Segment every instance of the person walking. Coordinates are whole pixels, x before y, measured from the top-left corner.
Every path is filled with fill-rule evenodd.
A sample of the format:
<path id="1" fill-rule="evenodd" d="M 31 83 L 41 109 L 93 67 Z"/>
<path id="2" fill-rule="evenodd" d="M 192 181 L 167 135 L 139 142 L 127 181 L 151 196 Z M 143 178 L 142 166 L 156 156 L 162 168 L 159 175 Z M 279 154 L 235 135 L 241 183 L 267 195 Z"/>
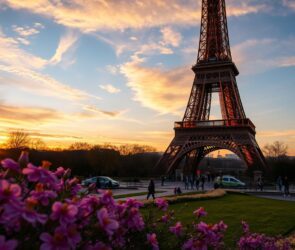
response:
<path id="1" fill-rule="evenodd" d="M 164 186 L 165 176 L 162 175 L 161 178 L 161 186 Z"/>
<path id="2" fill-rule="evenodd" d="M 287 175 L 286 177 L 285 175 L 283 183 L 284 187 L 284 198 L 286 196 L 290 196 L 289 189 L 289 183 Z"/>
<path id="3" fill-rule="evenodd" d="M 278 176 L 277 180 L 276 181 L 279 191 L 281 192 L 282 190 L 283 181 L 281 176 Z"/>
<path id="4" fill-rule="evenodd" d="M 155 195 L 154 197 L 155 191 L 155 186 L 154 181 L 152 178 L 149 183 L 148 188 L 147 201 L 151 195 L 153 199 L 155 199 Z"/>

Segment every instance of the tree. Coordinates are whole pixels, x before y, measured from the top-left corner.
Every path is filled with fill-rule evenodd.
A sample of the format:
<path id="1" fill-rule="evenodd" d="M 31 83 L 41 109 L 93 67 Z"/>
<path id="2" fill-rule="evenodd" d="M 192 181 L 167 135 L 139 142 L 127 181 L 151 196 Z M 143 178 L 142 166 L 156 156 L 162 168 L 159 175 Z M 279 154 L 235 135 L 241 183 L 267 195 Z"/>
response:
<path id="1" fill-rule="evenodd" d="M 42 150 L 46 149 L 46 145 L 44 141 L 42 139 L 38 138 L 34 138 L 30 140 L 30 148 L 36 150 Z"/>
<path id="2" fill-rule="evenodd" d="M 119 148 L 120 154 L 124 155 L 135 154 L 151 152 L 156 152 L 156 149 L 153 147 L 147 145 L 129 144 L 124 144 L 126 145 L 121 145 Z"/>
<path id="3" fill-rule="evenodd" d="M 91 145 L 85 142 L 77 142 L 73 143 L 71 146 L 70 144 L 69 150 L 89 150 L 93 147 Z"/>
<path id="4" fill-rule="evenodd" d="M 7 147 L 9 148 L 20 149 L 28 147 L 30 142 L 30 138 L 29 133 L 26 132 L 22 130 L 16 130 L 18 131 L 13 131 L 9 132 L 7 143 Z"/>
<path id="5" fill-rule="evenodd" d="M 288 146 L 283 143 L 283 142 L 276 141 L 272 144 L 267 144 L 263 147 L 263 151 L 266 156 L 266 157 L 277 158 L 283 157 L 287 156 L 287 152 Z"/>

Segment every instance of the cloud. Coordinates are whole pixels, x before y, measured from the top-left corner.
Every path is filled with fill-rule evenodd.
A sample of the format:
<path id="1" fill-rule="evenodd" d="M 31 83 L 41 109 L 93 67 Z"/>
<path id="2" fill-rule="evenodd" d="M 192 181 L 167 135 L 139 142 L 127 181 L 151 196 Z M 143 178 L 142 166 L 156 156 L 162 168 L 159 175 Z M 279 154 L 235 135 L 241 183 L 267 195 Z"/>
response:
<path id="1" fill-rule="evenodd" d="M 0 71 L 2 71 L 1 80 L 1 85 L 15 85 L 22 89 L 35 93 L 47 96 L 51 96 L 69 100 L 79 100 L 89 98 L 99 98 L 80 90 L 72 87 L 56 80 L 50 76 L 35 71 L 44 68 L 48 64 L 48 60 L 42 58 L 29 53 L 18 47 L 18 43 L 15 39 L 5 36 L 0 29 Z M 65 51 L 59 54 L 62 55 Z"/>
<path id="2" fill-rule="evenodd" d="M 180 25 L 193 25 L 200 21 L 201 2 L 193 0 L 181 1 L 183 0 L 171 0 L 168 5 L 166 0 L 155 0 L 129 1 L 127 5 L 125 0 L 111 0 L 85 1 L 81 0 L 63 1 L 54 1 L 46 0 L 34 1 L 12 0 L 3 0 L 4 4 L 14 9 L 24 9 L 53 19 L 55 22 L 71 28 L 78 28 L 83 32 L 91 32 L 99 30 L 122 30 L 130 28 L 135 29 L 158 27 L 175 24 Z M 249 14 L 264 10 L 266 5 L 248 0 L 238 1 L 232 0 L 227 3 L 227 14 L 236 16 Z"/>
<path id="3" fill-rule="evenodd" d="M 295 4 L 294 0 L 283 0 L 283 5 L 295 11 Z"/>
<path id="4" fill-rule="evenodd" d="M 47 60 L 44 59 L 29 53 L 23 50 L 18 47 L 18 41 L 10 37 L 6 37 L 0 29 L 0 55 L 1 53 L 0 62 L 1 62 L 6 65 L 12 65 L 15 67 L 21 67 L 34 69 L 38 69 L 42 68 L 47 64 Z"/>
<path id="5" fill-rule="evenodd" d="M 36 28 L 44 29 L 45 27 L 42 23 L 36 22 L 34 24 L 35 29 Z"/>
<path id="6" fill-rule="evenodd" d="M 36 107 L 32 107 L 16 106 L 0 103 L 0 120 L 1 124 L 4 123 L 9 124 L 20 125 L 29 123 L 30 124 L 38 124 L 50 121 L 57 120 L 61 119 L 62 115 L 60 113 L 53 109 Z"/>
<path id="7" fill-rule="evenodd" d="M 134 91 L 134 100 L 140 102 L 143 106 L 157 111 L 161 113 L 177 113 L 186 103 L 193 80 L 193 75 L 188 66 L 168 70 L 164 70 L 157 68 L 150 68 L 142 66 L 138 61 L 131 61 L 121 66 L 121 73 L 126 77 L 128 81 L 127 85 Z"/>
<path id="8" fill-rule="evenodd" d="M 60 41 L 55 53 L 51 59 L 50 58 L 50 63 L 52 64 L 56 64 L 60 63 L 63 59 L 63 56 L 73 47 L 76 42 L 78 38 L 78 35 L 72 31 L 70 31 L 65 34 L 65 35 L 61 37 Z"/>
<path id="9" fill-rule="evenodd" d="M 182 38 L 181 34 L 175 31 L 172 28 L 168 27 L 164 27 L 166 28 L 162 28 L 161 31 L 163 38 L 162 44 L 163 43 L 165 45 L 172 45 L 173 47 L 177 47 L 179 46 L 182 39 Z"/>
<path id="10" fill-rule="evenodd" d="M 25 45 L 29 45 L 30 43 L 30 41 L 24 38 L 20 37 L 19 37 L 15 39 L 19 40 L 18 41 Z"/>
<path id="11" fill-rule="evenodd" d="M 293 66 L 294 68 L 295 64 L 295 56 L 287 56 L 289 57 L 284 57 L 278 58 L 277 66 L 278 64 L 281 67 L 291 67 Z"/>
<path id="12" fill-rule="evenodd" d="M 103 85 L 99 85 L 100 88 L 112 94 L 119 93 L 121 90 L 117 88 L 110 84 L 107 84 Z"/>
<path id="13" fill-rule="evenodd" d="M 107 65 L 106 68 L 107 71 L 114 75 L 116 75 L 118 73 L 119 69 L 119 67 L 117 66 L 111 65 Z"/>
<path id="14" fill-rule="evenodd" d="M 260 131 L 259 134 L 260 137 L 287 137 L 294 138 L 295 140 L 295 130 L 282 130 L 278 131 L 274 130 L 270 130 L 268 131 Z"/>
<path id="15" fill-rule="evenodd" d="M 92 95 L 82 90 L 71 87 L 56 80 L 48 75 L 42 74 L 32 70 L 28 69 L 2 65 L 0 63 L 0 71 L 1 71 L 7 74 L 5 76 L 1 76 L 1 80 L 0 85 L 4 85 L 9 86 L 14 85 L 29 92 L 34 93 L 45 96 L 49 96 L 67 100 L 71 100 L 74 101 L 86 99 L 90 97 L 98 99 L 98 97 Z"/>
<path id="16" fill-rule="evenodd" d="M 39 33 L 40 31 L 34 28 L 32 28 L 28 26 L 25 27 L 13 25 L 13 30 L 20 35 L 20 36 L 25 37 L 31 36 Z"/>
<path id="17" fill-rule="evenodd" d="M 123 112 L 117 111 L 110 111 L 102 110 L 96 107 L 97 106 L 90 105 L 86 105 L 84 108 L 85 110 L 100 114 L 101 115 L 111 117 L 115 117 L 121 114 Z"/>
<path id="18" fill-rule="evenodd" d="M 295 58 L 293 55 L 295 54 L 295 50 L 294 46 L 295 40 L 294 38 L 289 38 L 284 40 L 272 39 L 250 39 L 243 42 L 232 47 L 233 60 L 244 74 L 254 74 L 266 71 L 273 68 L 286 67 L 290 67 L 295 66 Z"/>

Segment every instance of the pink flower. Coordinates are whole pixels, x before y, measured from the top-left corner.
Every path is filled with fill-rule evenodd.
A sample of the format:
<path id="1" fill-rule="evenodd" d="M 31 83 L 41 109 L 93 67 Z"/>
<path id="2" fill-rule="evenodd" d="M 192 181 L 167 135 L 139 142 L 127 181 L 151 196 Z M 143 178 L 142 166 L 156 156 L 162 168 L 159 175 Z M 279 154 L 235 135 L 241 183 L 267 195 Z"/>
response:
<path id="1" fill-rule="evenodd" d="M 107 206 L 114 206 L 115 203 L 112 195 L 112 192 L 109 190 L 103 191 L 105 190 L 100 190 L 100 192 L 102 195 L 100 198 L 101 204 Z"/>
<path id="2" fill-rule="evenodd" d="M 16 199 L 16 198 L 20 197 L 21 193 L 21 187 L 17 184 L 11 184 L 6 180 L 0 180 L 0 201 L 5 201 L 5 202 Z"/>
<path id="3" fill-rule="evenodd" d="M 54 186 L 57 185 L 58 180 L 57 178 L 52 172 L 45 168 L 41 167 L 37 167 L 30 163 L 29 163 L 27 167 L 22 170 L 22 172 L 25 176 L 26 174 L 28 179 L 30 182 L 39 182 L 50 186 Z"/>
<path id="4" fill-rule="evenodd" d="M 29 152 L 25 150 L 24 149 L 21 153 L 20 158 L 19 156 L 18 162 L 21 168 L 27 167 L 26 166 L 29 162 Z"/>
<path id="5" fill-rule="evenodd" d="M 166 211 L 168 207 L 168 203 L 167 200 L 166 200 L 162 198 L 157 198 L 155 201 L 155 203 L 159 209 L 160 209 L 164 211 Z"/>
<path id="6" fill-rule="evenodd" d="M 21 213 L 24 206 L 24 203 L 19 200 L 11 200 L 10 202 L 3 205 L 3 209 L 1 213 L 0 220 L 1 225 L 2 225 L 9 231 L 17 231 L 20 227 L 20 225 Z"/>
<path id="7" fill-rule="evenodd" d="M 169 229 L 169 231 L 176 235 L 176 236 L 180 236 L 181 235 L 183 230 L 183 226 L 182 226 L 181 222 L 178 222 L 174 225 L 176 226 L 171 226 Z"/>
<path id="8" fill-rule="evenodd" d="M 150 245 L 151 245 L 153 250 L 159 250 L 159 247 L 156 234 L 154 233 L 150 233 L 152 234 L 147 234 L 147 240 Z"/>
<path id="9" fill-rule="evenodd" d="M 61 224 L 66 224 L 74 222 L 76 220 L 76 216 L 78 212 L 78 210 L 77 206 L 70 204 L 58 202 L 54 202 L 54 203 L 52 206 L 52 212 L 50 218 L 53 220 L 59 220 Z"/>
<path id="10" fill-rule="evenodd" d="M 134 207 L 131 207 L 128 215 L 126 219 L 124 224 L 127 224 L 127 228 L 130 230 L 134 229 L 138 231 L 139 231 L 143 230 L 145 223 L 144 225 L 144 221 L 140 213 L 138 208 Z"/>
<path id="11" fill-rule="evenodd" d="M 17 241 L 15 240 L 7 240 L 6 241 L 5 236 L 0 235 L 0 249 L 3 250 L 12 250 L 16 249 L 17 245 Z"/>
<path id="12" fill-rule="evenodd" d="M 8 169 L 12 170 L 16 172 L 20 172 L 20 167 L 18 163 L 11 159 L 8 158 L 1 161 L 2 166 L 4 169 Z"/>
<path id="13" fill-rule="evenodd" d="M 194 211 L 193 214 L 198 218 L 203 217 L 207 215 L 207 213 L 202 206 L 201 208 L 200 206 L 200 208 Z"/>
<path id="14" fill-rule="evenodd" d="M 86 250 L 112 250 L 112 248 L 104 243 L 102 242 L 97 242 L 94 246 L 90 246 L 92 245 L 86 247 Z"/>
<path id="15" fill-rule="evenodd" d="M 166 214 L 162 216 L 160 220 L 162 222 L 167 223 L 169 221 L 170 217 L 168 214 Z"/>
<path id="16" fill-rule="evenodd" d="M 182 250 L 208 250 L 208 246 L 207 245 L 203 240 L 194 238 L 190 238 L 190 239 L 186 241 L 182 247 Z"/>
<path id="17" fill-rule="evenodd" d="M 43 242 L 40 249 L 43 250 L 48 250 L 71 249 L 75 249 L 77 248 L 77 244 L 81 241 L 81 237 L 79 232 L 77 231 L 77 227 L 74 223 L 70 225 L 65 226 L 67 227 L 61 226 L 60 226 L 56 228 L 53 236 L 47 233 L 42 233 L 40 237 L 40 238 Z"/>
<path id="18" fill-rule="evenodd" d="M 67 227 L 63 227 L 63 228 L 65 231 L 67 237 L 68 243 L 71 247 L 73 249 L 75 249 L 77 245 L 81 240 L 81 236 L 77 229 L 77 225 L 73 224 L 69 225 L 65 226 Z"/>
<path id="19" fill-rule="evenodd" d="M 53 236 L 48 233 L 45 233 L 45 232 L 40 235 L 40 238 L 43 242 L 40 247 L 40 250 L 68 250 L 69 248 L 67 238 L 65 234 L 65 232 L 61 227 L 57 227 L 59 228 L 56 228 Z"/>
<path id="20" fill-rule="evenodd" d="M 39 201 L 43 206 L 47 206 L 49 204 L 49 200 L 51 199 L 55 199 L 57 196 L 57 195 L 54 191 L 48 190 L 44 190 L 44 185 L 40 183 L 39 182 L 36 186 L 35 190 L 31 191 L 31 196 Z"/>
<path id="21" fill-rule="evenodd" d="M 58 167 L 56 171 L 53 173 L 59 178 L 60 178 L 64 175 L 65 171 L 66 170 L 62 167 Z"/>
<path id="22" fill-rule="evenodd" d="M 244 221 L 242 221 L 241 224 L 242 224 L 243 232 L 245 233 L 249 233 L 250 229 L 249 230 L 249 225 Z"/>
<path id="23" fill-rule="evenodd" d="M 31 197 L 28 197 L 25 202 L 25 206 L 22 210 L 21 214 L 23 218 L 24 219 L 34 225 L 38 222 L 42 224 L 45 224 L 47 221 L 47 215 L 37 213 L 35 209 L 34 208 L 38 203 L 39 202 L 35 199 Z"/>
<path id="24" fill-rule="evenodd" d="M 127 198 L 125 204 L 126 206 L 131 207 L 139 208 L 143 206 L 143 203 L 138 201 L 135 199 L 131 198 Z"/>
<path id="25" fill-rule="evenodd" d="M 82 198 L 81 202 L 80 200 L 79 211 L 79 217 L 84 218 L 90 215 L 100 204 L 100 198 L 95 195 L 89 195 L 86 197 Z"/>
<path id="26" fill-rule="evenodd" d="M 119 227 L 119 223 L 115 220 L 110 217 L 106 208 L 101 208 L 97 213 L 97 219 L 98 217 L 100 227 L 110 236 L 113 235 L 114 231 L 116 231 Z"/>

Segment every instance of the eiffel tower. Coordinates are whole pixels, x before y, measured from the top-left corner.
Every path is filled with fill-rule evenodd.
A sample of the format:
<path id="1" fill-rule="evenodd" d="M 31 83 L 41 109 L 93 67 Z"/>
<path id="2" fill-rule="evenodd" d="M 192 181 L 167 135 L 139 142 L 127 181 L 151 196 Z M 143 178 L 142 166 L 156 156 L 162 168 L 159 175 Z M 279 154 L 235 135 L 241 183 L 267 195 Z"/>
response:
<path id="1" fill-rule="evenodd" d="M 263 169 L 266 165 L 265 159 L 255 139 L 255 126 L 245 114 L 237 86 L 236 77 L 239 73 L 238 69 L 232 60 L 229 41 L 226 13 L 225 0 L 202 0 L 202 10 L 198 56 L 196 64 L 192 67 L 195 77 L 183 120 L 174 124 L 175 136 L 156 166 L 159 171 L 169 173 L 178 168 L 180 163 L 185 159 L 184 172 L 194 172 L 203 158 L 212 151 L 223 149 L 230 150 L 242 159 L 246 163 L 249 168 L 258 169 Z M 210 113 L 212 93 L 218 93 L 222 118 L 221 120 L 209 120 Z"/>

